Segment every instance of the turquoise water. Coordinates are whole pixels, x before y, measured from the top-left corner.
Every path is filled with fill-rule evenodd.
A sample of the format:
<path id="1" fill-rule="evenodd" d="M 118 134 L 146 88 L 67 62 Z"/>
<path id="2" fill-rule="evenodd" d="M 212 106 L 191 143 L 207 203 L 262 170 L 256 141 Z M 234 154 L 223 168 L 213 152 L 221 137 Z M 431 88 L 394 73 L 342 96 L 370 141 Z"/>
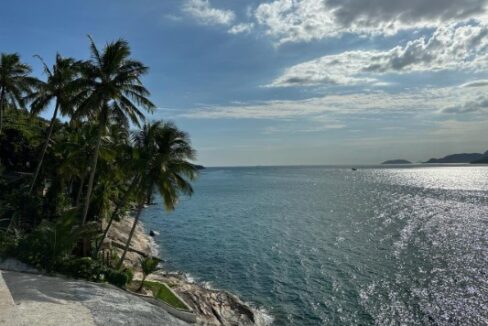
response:
<path id="1" fill-rule="evenodd" d="M 146 227 L 161 231 L 157 239 L 168 269 L 187 272 L 198 281 L 208 281 L 214 287 L 230 290 L 273 316 L 276 325 L 488 325 L 488 167 L 451 166 L 447 167 L 421 167 L 396 168 L 366 167 L 353 171 L 349 168 L 325 167 L 288 167 L 212 168 L 204 171 L 195 186 L 195 195 L 189 200 L 183 200 L 175 213 L 165 214 L 160 206 L 151 206 L 143 213 Z"/>

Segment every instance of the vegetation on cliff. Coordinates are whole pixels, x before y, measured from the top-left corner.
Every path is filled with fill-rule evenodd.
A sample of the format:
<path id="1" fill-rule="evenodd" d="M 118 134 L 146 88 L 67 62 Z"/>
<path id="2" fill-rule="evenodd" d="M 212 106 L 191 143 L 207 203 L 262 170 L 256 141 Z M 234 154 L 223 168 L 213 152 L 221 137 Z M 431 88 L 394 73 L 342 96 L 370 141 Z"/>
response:
<path id="1" fill-rule="evenodd" d="M 89 45 L 91 57 L 85 61 L 56 55 L 52 68 L 40 58 L 44 68 L 45 81 L 31 76 L 32 69 L 21 61 L 19 54 L 1 54 L 0 66 L 0 256 L 12 256 L 47 272 L 58 272 L 95 281 L 107 281 L 123 287 L 133 276 L 123 263 L 143 207 L 155 192 L 159 193 L 167 210 L 174 210 L 180 196 L 193 194 L 191 183 L 197 176 L 197 166 L 192 163 L 196 156 L 188 135 L 169 122 L 145 122 L 144 112 L 151 112 L 155 106 L 149 99 L 150 94 L 140 79 L 148 72 L 148 67 L 132 58 L 129 44 L 122 39 L 109 43 L 101 50 L 90 37 Z M 118 220 L 134 207 L 137 213 L 120 258 L 102 244 L 113 222 Z M 49 121 L 37 116 L 50 108 L 54 111 Z"/>

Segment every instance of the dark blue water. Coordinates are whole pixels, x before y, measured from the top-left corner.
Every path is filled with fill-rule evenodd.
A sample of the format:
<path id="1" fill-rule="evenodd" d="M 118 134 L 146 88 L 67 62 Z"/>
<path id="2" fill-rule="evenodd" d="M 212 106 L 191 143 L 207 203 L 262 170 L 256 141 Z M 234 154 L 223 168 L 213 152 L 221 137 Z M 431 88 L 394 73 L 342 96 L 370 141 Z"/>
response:
<path id="1" fill-rule="evenodd" d="M 274 325 L 488 325 L 488 167 L 453 167 L 363 168 L 353 172 L 350 168 L 312 167 L 211 168 L 204 171 L 195 186 L 195 195 L 189 200 L 183 200 L 175 213 L 165 214 L 161 205 L 149 207 L 143 215 L 147 228 L 161 230 L 157 239 L 168 269 L 187 272 L 199 281 L 208 281 L 214 287 L 230 290 L 258 307 L 263 307 L 274 319 Z"/>

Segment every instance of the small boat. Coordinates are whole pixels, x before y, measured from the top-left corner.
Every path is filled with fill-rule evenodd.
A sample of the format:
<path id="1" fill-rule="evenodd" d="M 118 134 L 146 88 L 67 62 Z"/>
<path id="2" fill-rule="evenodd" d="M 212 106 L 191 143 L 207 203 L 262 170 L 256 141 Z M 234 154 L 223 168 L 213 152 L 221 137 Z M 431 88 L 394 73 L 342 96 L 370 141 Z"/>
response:
<path id="1" fill-rule="evenodd" d="M 352 171 L 357 171 L 357 168 L 351 168 Z"/>

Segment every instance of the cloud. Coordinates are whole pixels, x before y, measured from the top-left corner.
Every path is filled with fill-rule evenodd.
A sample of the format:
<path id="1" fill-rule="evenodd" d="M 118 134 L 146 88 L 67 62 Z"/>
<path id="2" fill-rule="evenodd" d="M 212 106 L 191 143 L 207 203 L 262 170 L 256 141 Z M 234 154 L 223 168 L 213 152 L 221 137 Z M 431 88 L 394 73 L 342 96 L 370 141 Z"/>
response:
<path id="1" fill-rule="evenodd" d="M 370 64 L 372 57 L 379 54 L 378 52 L 364 51 L 349 51 L 336 55 L 330 55 L 326 56 L 299 64 L 286 69 L 283 74 L 271 82 L 267 87 L 285 87 L 312 86 L 324 84 L 331 85 L 349 85 L 367 83 L 374 83 L 378 79 L 366 77 L 362 70 Z"/>
<path id="2" fill-rule="evenodd" d="M 476 80 L 464 84 L 459 87 L 465 88 L 468 87 L 483 87 L 488 86 L 488 80 Z"/>
<path id="3" fill-rule="evenodd" d="M 466 1 L 452 0 L 345 0 L 277 0 L 260 4 L 253 13 L 259 25 L 265 29 L 267 34 L 277 39 L 280 44 L 288 42 L 307 42 L 311 40 L 337 36 L 346 33 L 374 35 L 374 34 L 393 35 L 400 30 L 433 27 L 473 18 L 486 19 L 487 0 L 470 0 Z"/>
<path id="4" fill-rule="evenodd" d="M 235 15 L 233 11 L 229 10 L 225 10 L 214 8 L 210 4 L 209 0 L 187 0 L 183 5 L 182 11 L 192 16 L 197 19 L 200 23 L 204 24 L 213 25 L 230 25 L 235 19 Z"/>
<path id="5" fill-rule="evenodd" d="M 488 112 L 488 96 L 479 96 L 475 99 L 464 103 L 457 104 L 459 105 L 448 106 L 442 109 L 441 108 L 441 113 L 452 114 L 462 114 L 469 113 L 482 114 Z"/>
<path id="6" fill-rule="evenodd" d="M 470 0 L 466 1 L 452 0 L 411 0 L 407 1 L 395 0 L 327 0 L 327 5 L 334 13 L 336 20 L 343 26 L 353 25 L 358 27 L 369 28 L 391 28 L 400 25 L 407 27 L 442 22 L 457 21 L 472 17 L 477 16 L 486 11 L 486 0 Z"/>
<path id="7" fill-rule="evenodd" d="M 254 27 L 254 24 L 252 23 L 241 23 L 231 27 L 228 31 L 231 34 L 248 33 L 252 31 Z"/>
<path id="8" fill-rule="evenodd" d="M 429 113 L 434 115 L 440 112 L 448 114 L 450 107 L 468 107 L 478 101 L 482 105 L 480 98 L 488 91 L 488 87 L 470 88 L 447 87 L 439 88 L 412 90 L 396 93 L 374 92 L 351 94 L 342 94 L 330 95 L 299 100 L 281 100 L 225 106 L 201 107 L 180 116 L 195 119 L 246 119 L 293 120 L 305 118 L 317 122 L 325 117 L 336 116 L 371 114 L 402 114 Z M 336 124 L 325 121 L 323 125 Z M 474 112 L 465 109 L 464 113 Z"/>
<path id="9" fill-rule="evenodd" d="M 271 126 L 265 127 L 262 131 L 262 133 L 267 135 L 280 134 L 287 133 L 285 134 L 308 133 L 315 133 L 343 129 L 347 127 L 345 123 L 339 120 L 331 118 L 326 115 L 320 115 L 316 116 L 312 116 L 307 120 L 305 120 L 305 125 L 293 122 L 289 122 L 282 124 Z"/>
<path id="10" fill-rule="evenodd" d="M 349 51 L 334 55 L 329 55 L 293 66 L 285 70 L 283 74 L 270 83 L 269 87 L 310 86 L 323 84 L 340 85 L 347 85 L 363 83 L 377 83 L 380 75 L 386 73 L 436 71 L 447 70 L 459 70 L 482 71 L 488 67 L 488 25 L 483 23 L 475 23 L 466 24 L 453 24 L 440 27 L 427 39 L 423 37 L 413 40 L 402 46 L 397 46 L 387 51 Z"/>

